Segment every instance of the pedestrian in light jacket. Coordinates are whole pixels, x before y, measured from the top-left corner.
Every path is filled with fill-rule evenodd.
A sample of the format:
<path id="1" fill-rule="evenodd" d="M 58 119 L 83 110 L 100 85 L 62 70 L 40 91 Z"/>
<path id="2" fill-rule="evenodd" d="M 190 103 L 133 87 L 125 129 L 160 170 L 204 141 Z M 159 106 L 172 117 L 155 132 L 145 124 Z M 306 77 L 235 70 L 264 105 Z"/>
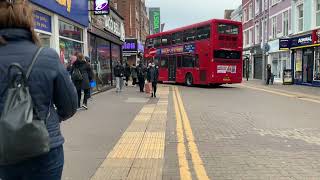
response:
<path id="1" fill-rule="evenodd" d="M 50 152 L 15 164 L 7 165 L 0 165 L 0 179 L 5 180 L 14 180 L 18 179 L 35 180 L 61 180 L 64 163 L 64 151 L 63 149 L 64 139 L 60 130 L 60 123 L 70 118 L 76 113 L 77 105 L 77 97 L 76 90 L 65 67 L 60 61 L 59 56 L 54 49 L 44 48 L 39 55 L 28 80 L 29 89 L 35 107 L 37 108 L 39 119 L 46 119 L 46 126 L 49 133 L 50 143 Z M 19 63 L 25 71 L 31 63 L 34 55 L 40 45 L 39 40 L 34 30 L 33 13 L 31 4 L 26 1 L 0 1 L 0 95 L 0 115 L 2 114 L 4 106 L 8 82 L 7 75 L 8 67 L 13 63 Z"/>

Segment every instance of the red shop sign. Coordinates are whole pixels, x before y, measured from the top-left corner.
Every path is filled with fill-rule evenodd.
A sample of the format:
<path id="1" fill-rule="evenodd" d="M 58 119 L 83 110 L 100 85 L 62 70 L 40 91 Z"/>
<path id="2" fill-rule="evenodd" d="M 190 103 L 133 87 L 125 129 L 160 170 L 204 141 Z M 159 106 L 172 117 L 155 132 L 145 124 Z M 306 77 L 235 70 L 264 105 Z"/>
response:
<path id="1" fill-rule="evenodd" d="M 312 35 L 313 44 L 320 44 L 320 29 L 316 29 L 318 30 L 313 30 Z"/>

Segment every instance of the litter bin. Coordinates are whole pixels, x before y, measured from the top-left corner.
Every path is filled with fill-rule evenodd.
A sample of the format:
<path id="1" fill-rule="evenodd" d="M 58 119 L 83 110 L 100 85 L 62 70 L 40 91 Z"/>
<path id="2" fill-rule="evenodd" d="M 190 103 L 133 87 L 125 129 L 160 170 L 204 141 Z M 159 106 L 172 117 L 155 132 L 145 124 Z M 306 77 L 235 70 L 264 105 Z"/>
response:
<path id="1" fill-rule="evenodd" d="M 291 69 L 287 69 L 283 71 L 283 85 L 292 85 L 293 83 L 293 71 Z"/>

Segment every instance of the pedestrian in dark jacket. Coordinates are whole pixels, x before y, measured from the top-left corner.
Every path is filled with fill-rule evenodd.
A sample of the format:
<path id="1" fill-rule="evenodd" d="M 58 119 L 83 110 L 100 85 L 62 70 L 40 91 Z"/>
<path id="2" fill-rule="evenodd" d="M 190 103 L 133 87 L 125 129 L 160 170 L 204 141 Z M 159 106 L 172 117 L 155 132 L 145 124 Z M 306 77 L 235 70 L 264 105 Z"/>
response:
<path id="1" fill-rule="evenodd" d="M 140 63 L 139 64 L 137 68 L 138 81 L 139 81 L 140 92 L 144 92 L 145 81 L 145 77 L 146 69 L 143 65 L 144 64 Z"/>
<path id="2" fill-rule="evenodd" d="M 120 62 L 117 62 L 116 66 L 114 68 L 114 75 L 116 78 L 116 90 L 117 92 L 121 92 L 123 87 L 123 82 L 124 72 L 124 68 L 121 64 Z"/>
<path id="3" fill-rule="evenodd" d="M 129 64 L 127 63 L 126 62 L 125 69 L 125 74 L 126 82 L 126 86 L 128 86 L 128 84 L 131 74 L 131 68 Z"/>
<path id="4" fill-rule="evenodd" d="M 75 114 L 77 107 L 77 98 L 76 91 L 66 69 L 60 61 L 58 55 L 54 49 L 44 48 L 39 55 L 28 80 L 28 85 L 33 102 L 38 112 L 39 119 L 46 119 L 46 124 L 50 139 L 50 151 L 46 154 L 36 157 L 11 165 L 0 165 L 0 179 L 5 180 L 27 179 L 30 180 L 60 180 L 62 174 L 64 162 L 64 156 L 63 147 L 64 139 L 60 130 L 60 123 L 70 118 Z M 3 111 L 7 90 L 8 80 L 7 74 L 8 68 L 12 63 L 19 63 L 25 71 L 31 63 L 34 55 L 38 49 L 40 44 L 37 36 L 33 28 L 34 27 L 32 7 L 27 1 L 17 1 L 10 4 L 9 1 L 1 1 L 0 4 L 0 93 L 0 116 Z"/>
<path id="5" fill-rule="evenodd" d="M 272 75 L 273 77 L 272 72 L 271 66 L 269 63 L 267 66 L 267 80 L 266 84 L 269 85 L 271 80 L 271 83 L 273 83 L 272 80 Z"/>
<path id="6" fill-rule="evenodd" d="M 153 63 L 149 66 L 147 74 L 147 79 L 149 83 L 152 83 L 152 87 L 153 91 L 151 97 L 156 97 L 157 87 L 158 80 L 159 76 L 158 66 L 155 65 L 155 63 Z"/>
<path id="7" fill-rule="evenodd" d="M 131 69 L 131 74 L 133 82 L 132 83 L 133 86 L 136 86 L 138 76 L 137 72 L 137 68 L 136 67 L 134 63 Z"/>
<path id="8" fill-rule="evenodd" d="M 81 102 L 82 90 L 84 93 L 84 95 L 82 107 L 86 109 L 88 109 L 88 105 L 87 103 L 88 99 L 90 96 L 90 81 L 92 80 L 93 74 L 91 67 L 86 61 L 82 53 L 78 53 L 77 59 L 73 65 L 72 67 L 71 76 L 73 80 L 73 82 L 77 90 L 78 98 L 78 107 L 81 107 Z M 76 72 L 80 72 L 82 77 L 81 79 L 77 79 L 73 77 Z"/>

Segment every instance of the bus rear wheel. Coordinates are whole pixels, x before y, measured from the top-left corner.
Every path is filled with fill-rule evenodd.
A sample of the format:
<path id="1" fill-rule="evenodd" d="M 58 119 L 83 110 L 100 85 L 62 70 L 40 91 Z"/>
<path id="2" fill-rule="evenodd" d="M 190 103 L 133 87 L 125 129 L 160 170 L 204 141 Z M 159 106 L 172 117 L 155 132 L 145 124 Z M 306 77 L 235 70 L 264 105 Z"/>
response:
<path id="1" fill-rule="evenodd" d="M 193 85 L 193 78 L 191 74 L 189 72 L 186 76 L 185 81 L 186 86 L 190 86 L 189 87 Z"/>

